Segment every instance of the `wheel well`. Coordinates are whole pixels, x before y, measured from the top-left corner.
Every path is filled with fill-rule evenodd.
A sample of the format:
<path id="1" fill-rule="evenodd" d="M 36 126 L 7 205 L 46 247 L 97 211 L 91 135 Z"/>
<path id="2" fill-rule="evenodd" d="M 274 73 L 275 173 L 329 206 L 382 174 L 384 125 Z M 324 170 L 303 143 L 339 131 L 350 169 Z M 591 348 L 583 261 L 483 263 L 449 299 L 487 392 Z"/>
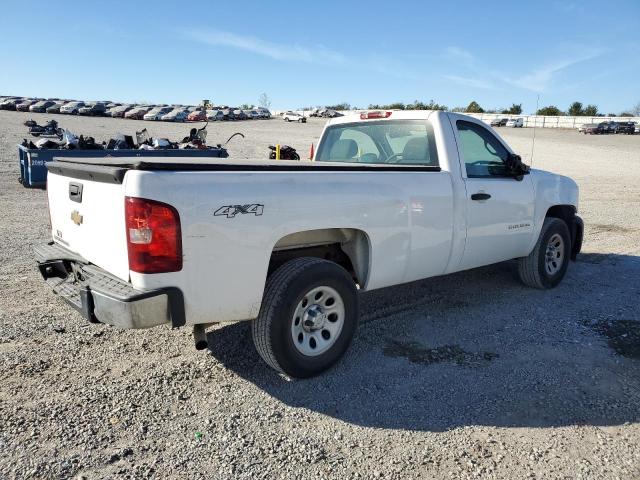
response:
<path id="1" fill-rule="evenodd" d="M 367 281 L 369 270 L 370 246 L 369 238 L 363 230 L 353 229 L 331 228 L 305 231 L 292 233 L 280 239 L 274 247 L 271 255 L 268 272 L 269 275 L 287 261 L 300 257 L 313 257 L 325 259 L 337 263 L 350 273 L 356 283 L 363 287 Z"/>
<path id="2" fill-rule="evenodd" d="M 546 214 L 545 218 L 548 217 L 558 218 L 564 221 L 570 229 L 573 224 L 573 219 L 575 215 L 576 210 L 574 206 L 570 205 L 556 205 L 549 208 Z"/>

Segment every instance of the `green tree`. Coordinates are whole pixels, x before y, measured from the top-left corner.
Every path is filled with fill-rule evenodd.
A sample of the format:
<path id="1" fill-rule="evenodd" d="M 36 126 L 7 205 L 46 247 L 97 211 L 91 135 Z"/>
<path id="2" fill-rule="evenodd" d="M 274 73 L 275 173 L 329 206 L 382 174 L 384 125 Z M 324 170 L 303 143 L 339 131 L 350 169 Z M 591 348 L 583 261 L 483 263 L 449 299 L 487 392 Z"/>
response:
<path id="1" fill-rule="evenodd" d="M 271 107 L 271 103 L 270 99 L 266 93 L 262 93 L 259 97 L 258 102 L 259 106 L 268 109 Z"/>
<path id="2" fill-rule="evenodd" d="M 588 116 L 597 116 L 598 114 L 598 109 L 596 105 L 595 105 L 589 104 L 591 105 L 588 105 L 584 108 L 583 115 Z"/>
<path id="3" fill-rule="evenodd" d="M 583 105 L 580 101 L 575 101 L 570 105 L 568 110 L 567 113 L 569 116 L 580 116 L 584 114 Z"/>
<path id="4" fill-rule="evenodd" d="M 518 115 L 522 114 L 522 104 L 516 104 L 514 103 L 509 109 L 507 113 L 514 115 Z"/>
<path id="5" fill-rule="evenodd" d="M 334 105 L 327 106 L 326 108 L 330 110 L 342 111 L 343 110 L 348 110 L 352 109 L 350 104 L 346 102 L 343 102 L 338 104 Z"/>
<path id="6" fill-rule="evenodd" d="M 558 107 L 554 106 L 545 106 L 547 107 L 540 108 L 536 113 L 537 115 L 552 116 L 560 116 L 564 114 Z"/>
<path id="7" fill-rule="evenodd" d="M 468 113 L 484 113 L 484 111 L 480 105 L 475 101 L 472 101 L 467 107 L 465 111 Z"/>
<path id="8" fill-rule="evenodd" d="M 511 107 L 502 109 L 488 110 L 487 109 L 486 113 L 499 113 L 503 114 L 520 115 L 522 112 L 522 104 L 517 104 L 513 103 Z"/>

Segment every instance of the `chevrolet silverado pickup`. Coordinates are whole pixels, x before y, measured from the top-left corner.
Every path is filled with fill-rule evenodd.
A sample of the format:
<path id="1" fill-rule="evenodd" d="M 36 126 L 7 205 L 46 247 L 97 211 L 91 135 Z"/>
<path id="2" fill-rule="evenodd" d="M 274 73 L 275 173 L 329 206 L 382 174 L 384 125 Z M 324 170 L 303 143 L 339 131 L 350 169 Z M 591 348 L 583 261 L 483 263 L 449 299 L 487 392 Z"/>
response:
<path id="1" fill-rule="evenodd" d="M 325 125 L 313 161 L 200 160 L 169 158 L 61 158 L 48 164 L 48 194 L 52 241 L 34 248 L 39 270 L 49 285 L 88 320 L 125 328 L 144 328 L 167 324 L 173 327 L 192 327 L 197 348 L 207 348 L 205 328 L 214 323 L 249 320 L 256 349 L 267 364 L 290 377 L 309 377 L 325 370 L 341 357 L 350 344 L 358 322 L 358 293 L 514 259 L 523 284 L 540 289 L 554 288 L 562 279 L 581 247 L 583 224 L 578 214 L 578 188 L 573 179 L 527 167 L 495 131 L 481 121 L 465 115 L 435 111 L 374 111 L 334 118 Z"/>

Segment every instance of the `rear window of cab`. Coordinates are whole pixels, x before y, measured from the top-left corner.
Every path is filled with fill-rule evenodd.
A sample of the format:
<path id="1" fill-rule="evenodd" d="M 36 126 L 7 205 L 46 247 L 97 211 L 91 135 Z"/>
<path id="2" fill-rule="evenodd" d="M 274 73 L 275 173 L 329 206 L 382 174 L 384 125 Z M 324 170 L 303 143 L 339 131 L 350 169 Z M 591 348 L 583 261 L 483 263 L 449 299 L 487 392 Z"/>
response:
<path id="1" fill-rule="evenodd" d="M 324 162 L 361 163 L 366 164 L 424 166 L 439 167 L 432 126 L 427 120 L 387 120 L 386 121 L 337 124 L 327 128 L 315 159 Z"/>

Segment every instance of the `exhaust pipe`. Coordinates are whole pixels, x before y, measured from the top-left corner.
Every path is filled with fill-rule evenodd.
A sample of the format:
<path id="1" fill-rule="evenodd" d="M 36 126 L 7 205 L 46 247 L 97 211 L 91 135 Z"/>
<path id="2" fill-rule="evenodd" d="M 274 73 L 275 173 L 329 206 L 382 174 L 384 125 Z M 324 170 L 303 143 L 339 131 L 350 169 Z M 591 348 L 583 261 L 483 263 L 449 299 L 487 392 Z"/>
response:
<path id="1" fill-rule="evenodd" d="M 193 332 L 196 350 L 203 350 L 208 347 L 208 343 L 205 329 L 212 324 L 197 324 L 199 325 L 194 325 Z"/>

